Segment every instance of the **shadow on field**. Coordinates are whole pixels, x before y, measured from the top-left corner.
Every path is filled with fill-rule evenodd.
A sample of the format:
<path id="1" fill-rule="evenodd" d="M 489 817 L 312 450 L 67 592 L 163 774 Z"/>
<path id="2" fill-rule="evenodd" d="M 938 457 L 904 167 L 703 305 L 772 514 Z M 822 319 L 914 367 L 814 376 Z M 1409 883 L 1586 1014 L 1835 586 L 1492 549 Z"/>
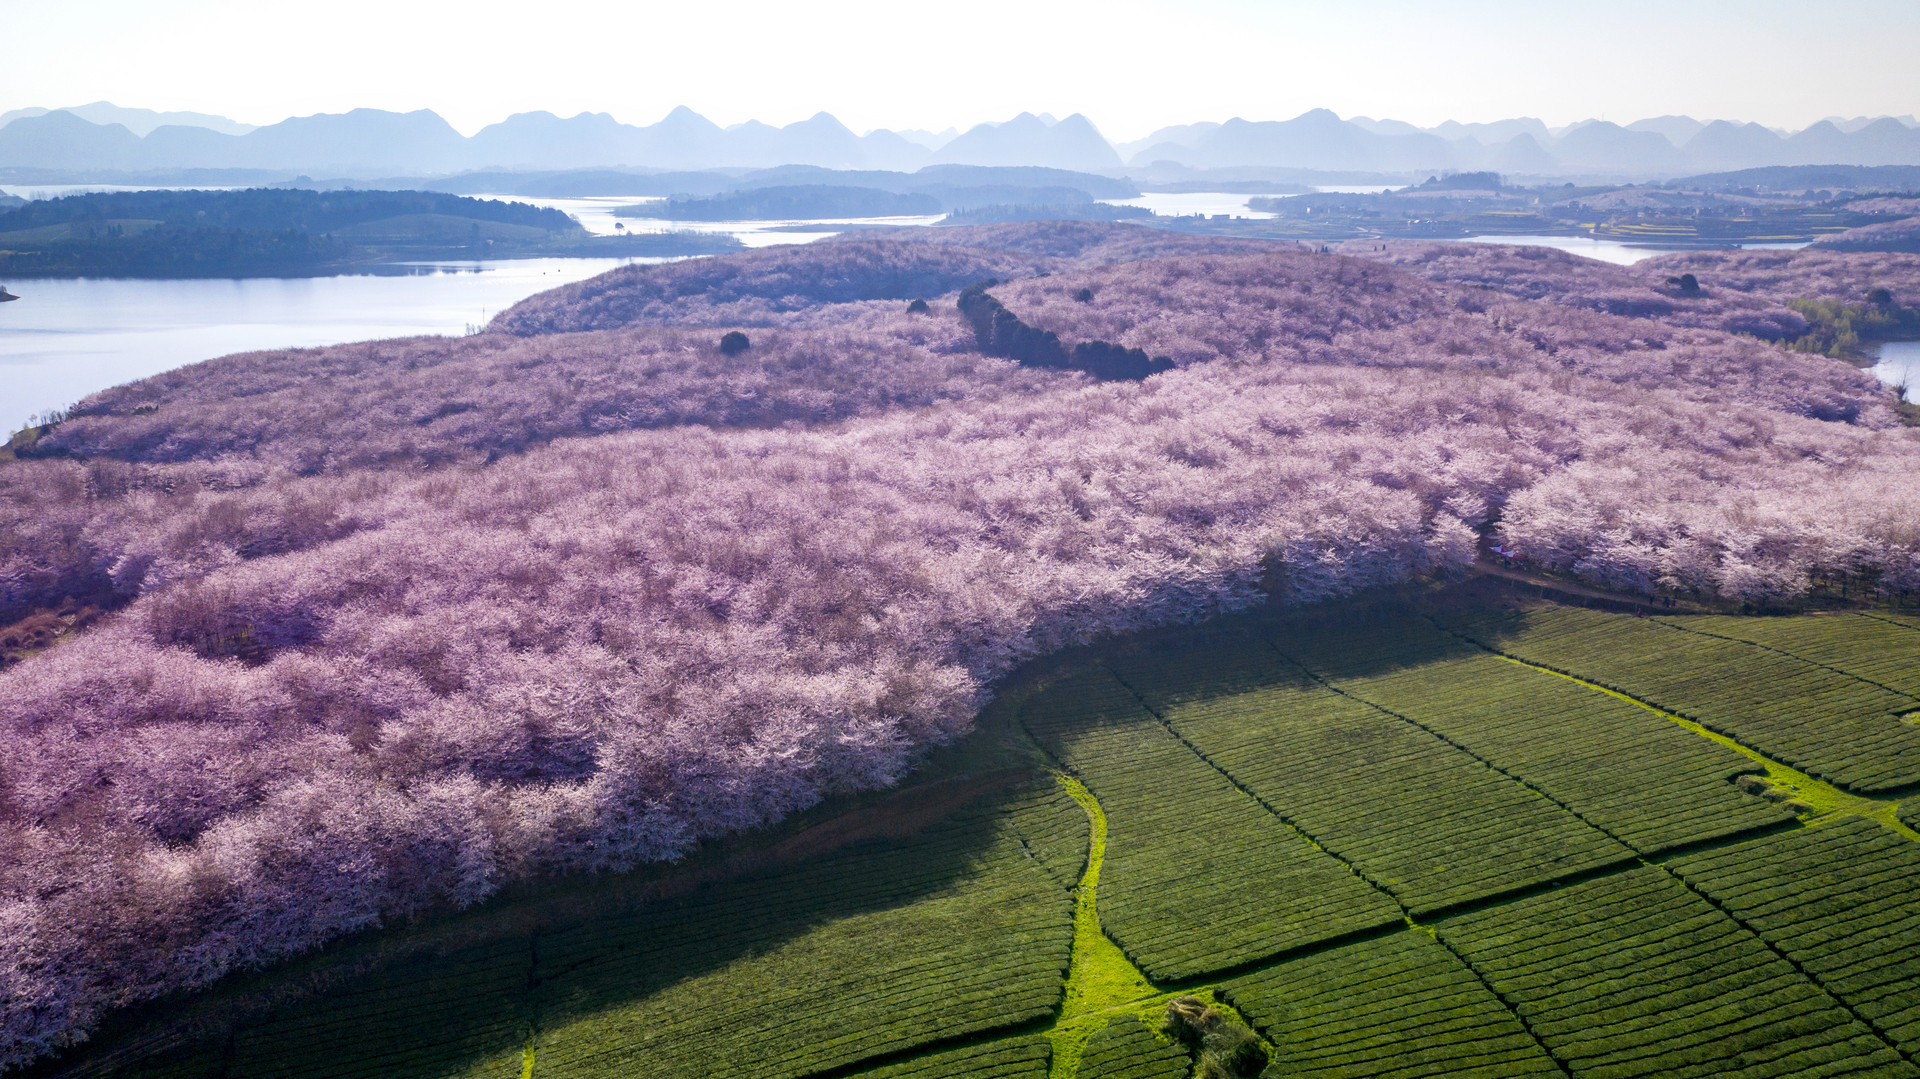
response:
<path id="1" fill-rule="evenodd" d="M 1343 681 L 1487 653 L 1485 648 L 1437 627 L 1427 615 L 1443 613 L 1448 624 L 1472 622 L 1475 637 L 1494 641 L 1520 630 L 1528 603 L 1504 590 L 1500 581 L 1481 578 L 1432 592 L 1397 590 L 1310 608 L 1266 608 L 1191 625 L 1141 634 L 1112 648 L 1109 661 L 1123 677 L 1131 662 L 1177 673 L 1180 691 L 1157 704 L 1193 703 L 1268 689 L 1317 689 L 1323 684 L 1301 665 L 1334 667 Z"/>
<path id="2" fill-rule="evenodd" d="M 207 993 L 121 1015 L 80 1049 L 22 1074 L 31 1077 L 124 1076 L 235 1079 L 257 1076 L 519 1076 L 529 1040 L 585 1015 L 630 1007 L 642 1042 L 650 1018 L 645 1001 L 662 990 L 781 948 L 822 926 L 914 904 L 980 878 L 996 844 L 1005 847 L 1006 808 L 1054 784 L 1006 753 L 948 752 L 908 789 L 833 800 L 778 827 L 695 857 L 677 870 L 548 882 L 537 891 L 429 924 L 372 933 L 267 972 L 230 978 Z"/>

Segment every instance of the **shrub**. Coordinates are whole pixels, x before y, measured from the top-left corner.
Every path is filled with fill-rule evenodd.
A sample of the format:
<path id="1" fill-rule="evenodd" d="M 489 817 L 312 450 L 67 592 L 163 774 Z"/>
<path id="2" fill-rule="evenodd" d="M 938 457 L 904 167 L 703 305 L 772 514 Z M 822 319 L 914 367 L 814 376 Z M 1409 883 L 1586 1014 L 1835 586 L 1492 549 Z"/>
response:
<path id="1" fill-rule="evenodd" d="M 1085 371 L 1103 381 L 1133 380 L 1138 381 L 1173 367 L 1173 362 L 1165 357 L 1150 359 L 1144 350 L 1095 340 L 1083 342 L 1075 346 L 1071 355 L 1070 366 Z"/>
<path id="2" fill-rule="evenodd" d="M 921 298 L 916 298 L 908 305 L 907 310 L 908 314 L 913 315 L 927 315 L 931 314 L 931 308 L 925 299 Z"/>
<path id="3" fill-rule="evenodd" d="M 718 346 L 721 353 L 730 356 L 737 355 L 749 349 L 752 345 L 747 335 L 740 331 L 731 331 L 721 337 Z"/>
<path id="4" fill-rule="evenodd" d="M 1180 996 L 1169 1002 L 1161 1032 L 1185 1044 L 1198 1055 L 1194 1079 L 1236 1079 L 1257 1075 L 1267 1064 L 1268 1056 L 1255 1035 L 1223 1011 L 1208 1006 L 1195 996 Z"/>

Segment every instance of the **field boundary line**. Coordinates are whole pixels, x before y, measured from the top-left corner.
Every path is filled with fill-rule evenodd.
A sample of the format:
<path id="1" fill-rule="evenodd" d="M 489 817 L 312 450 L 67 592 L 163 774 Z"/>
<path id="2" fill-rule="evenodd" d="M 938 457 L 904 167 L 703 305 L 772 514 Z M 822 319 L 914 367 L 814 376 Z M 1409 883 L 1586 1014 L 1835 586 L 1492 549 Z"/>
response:
<path id="1" fill-rule="evenodd" d="M 1781 648 L 1759 642 L 1675 624 L 1665 620 L 1668 616 L 1657 615 L 1649 617 L 1649 621 L 1673 630 L 1746 645 L 1764 650 L 1821 668 L 1835 674 L 1879 688 L 1913 702 L 1914 707 L 1902 712 L 1890 714 L 1902 717 L 1920 709 L 1920 698 L 1909 692 L 1892 687 L 1863 676 Z"/>
<path id="2" fill-rule="evenodd" d="M 1857 610 L 1848 612 L 1911 632 L 1920 633 L 1920 628 L 1906 623 L 1893 620 L 1866 610 Z"/>

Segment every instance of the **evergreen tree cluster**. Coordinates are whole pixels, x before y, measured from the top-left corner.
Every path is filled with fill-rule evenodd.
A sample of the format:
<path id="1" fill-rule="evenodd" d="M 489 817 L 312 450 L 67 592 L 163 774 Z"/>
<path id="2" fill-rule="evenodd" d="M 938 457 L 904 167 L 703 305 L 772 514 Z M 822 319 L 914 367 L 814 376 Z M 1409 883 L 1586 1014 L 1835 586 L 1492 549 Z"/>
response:
<path id="1" fill-rule="evenodd" d="M 1079 343 L 1069 352 L 1056 333 L 1028 325 L 985 290 L 999 283 L 991 280 L 963 289 L 958 301 L 959 310 L 973 328 L 977 344 L 984 353 L 1014 360 L 1024 366 L 1083 371 L 1102 381 L 1141 380 L 1175 366 L 1169 358 L 1150 358 L 1143 350 L 1096 340 Z"/>

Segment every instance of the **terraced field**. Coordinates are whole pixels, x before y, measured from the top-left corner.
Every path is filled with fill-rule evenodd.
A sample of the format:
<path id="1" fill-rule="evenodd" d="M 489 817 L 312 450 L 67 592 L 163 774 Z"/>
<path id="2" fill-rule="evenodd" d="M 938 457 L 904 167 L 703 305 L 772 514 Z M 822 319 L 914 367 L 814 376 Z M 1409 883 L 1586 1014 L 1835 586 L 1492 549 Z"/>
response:
<path id="1" fill-rule="evenodd" d="M 1252 635 L 1134 656 L 1114 664 L 1181 738 L 1265 804 L 1417 914 L 1632 860 L 1628 848 L 1546 798 L 1433 734 L 1382 710 L 1330 690 Z M 1217 683 L 1210 670 L 1260 683 L 1242 693 L 1195 698 L 1183 692 L 1190 676 Z"/>
<path id="2" fill-rule="evenodd" d="M 1169 732 L 1116 677 L 1099 668 L 1065 678 L 1027 703 L 1021 722 L 1057 760 L 1085 783 L 1107 812 L 1108 848 L 1100 889 L 1102 928 L 1155 981 L 1181 981 L 1396 922 L 1403 913 L 1393 902 L 1247 795 Z"/>
<path id="3" fill-rule="evenodd" d="M 862 1079 L 1007 1079 L 1042 1079 L 1047 1076 L 1051 1052 L 1050 1045 L 1043 1037 L 1025 1037 L 987 1043 L 915 1058 L 896 1064 L 883 1066 L 857 1073 Z"/>
<path id="4" fill-rule="evenodd" d="M 1910 1056 L 1920 1051 L 1920 906 L 1913 897 L 1920 882 L 1920 844 L 1857 817 L 1817 829 L 1798 830 L 1742 846 L 1680 858 L 1669 865 L 1680 878 L 1761 937 Z"/>
<path id="5" fill-rule="evenodd" d="M 1157 1037 L 1152 1029 L 1137 1015 L 1127 1014 L 1111 1020 L 1091 1037 L 1083 1050 L 1076 1074 L 1081 1079 L 1187 1079 L 1193 1063 L 1187 1051 L 1169 1039 Z"/>
<path id="6" fill-rule="evenodd" d="M 1560 1075 L 1557 1064 L 1517 1017 L 1454 953 L 1423 930 L 1411 929 L 1336 948 L 1231 981 L 1221 991 L 1280 1048 L 1272 1074 L 1311 1076 L 1407 1076 L 1459 1074 L 1494 1077 Z"/>
<path id="7" fill-rule="evenodd" d="M 1808 660 L 1734 639 L 1690 632 L 1654 621 L 1571 608 L 1554 608 L 1515 615 L 1486 612 L 1451 616 L 1446 623 L 1480 644 L 1534 663 L 1569 672 L 1689 718 L 1815 776 L 1849 790 L 1874 793 L 1920 784 L 1920 728 L 1898 718 L 1920 707 L 1920 700 Z"/>
<path id="8" fill-rule="evenodd" d="M 904 790 L 839 801 L 770 832 L 643 878 L 563 882 L 547 892 L 356 943 L 127 1023 L 37 1076 L 334 1077 L 740 1076 L 791 1079 L 1187 1079 L 1197 1058 L 1158 1029 L 1170 999 L 1189 992 L 1238 1013 L 1273 1055 L 1262 1076 L 1920 1076 L 1920 792 L 1895 785 L 1913 764 L 1899 715 L 1916 629 L 1874 614 L 1649 620 L 1553 607 L 1464 609 L 1443 603 L 1429 609 L 1243 616 L 1088 649 L 1034 667 L 982 716 L 975 736 L 932 757 Z M 1785 768 L 1787 749 L 1853 784 L 1851 793 Z M 1792 774 L 1800 814 L 1759 795 Z"/>
<path id="9" fill-rule="evenodd" d="M 1655 621 L 1691 631 L 1760 645 L 1887 688 L 1912 699 L 1911 709 L 1920 710 L 1920 629 L 1888 621 L 1883 617 L 1854 613 L 1838 613 L 1825 615 L 1781 618 L 1712 616 L 1664 617 Z"/>
<path id="10" fill-rule="evenodd" d="M 1661 868 L 1649 866 L 1449 920 L 1438 927 L 1441 938 L 1526 1020 L 1533 1037 L 1576 1075 L 1702 1077 L 1750 1073 L 1787 1076 L 1843 1074 L 1920 1075 L 1893 1047 L 1757 937 Z"/>
<path id="11" fill-rule="evenodd" d="M 1343 692 L 1418 724 L 1531 787 L 1645 856 L 1781 824 L 1790 814 L 1730 786 L 1732 777 L 1761 770 L 1753 760 L 1692 734 L 1644 708 L 1566 680 L 1550 678 L 1477 648 L 1414 613 L 1400 613 L 1341 626 L 1276 626 L 1268 635 L 1276 647 Z"/>

